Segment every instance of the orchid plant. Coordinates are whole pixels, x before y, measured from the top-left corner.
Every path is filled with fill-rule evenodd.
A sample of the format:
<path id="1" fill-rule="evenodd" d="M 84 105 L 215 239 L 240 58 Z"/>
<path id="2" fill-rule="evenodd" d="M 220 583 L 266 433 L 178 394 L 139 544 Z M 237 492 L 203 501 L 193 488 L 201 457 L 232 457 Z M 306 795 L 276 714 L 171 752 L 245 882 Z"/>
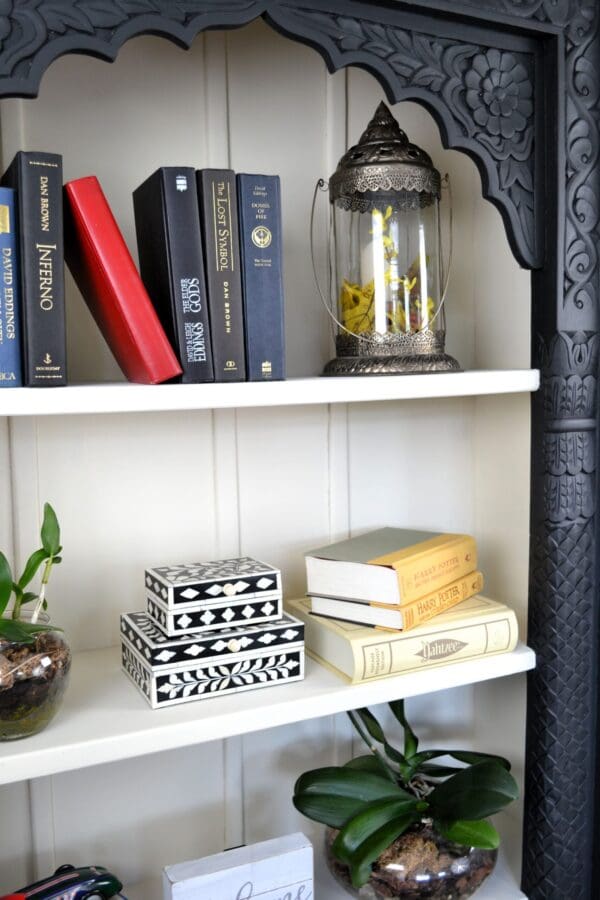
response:
<path id="1" fill-rule="evenodd" d="M 336 859 L 349 867 L 353 885 L 358 888 L 369 880 L 373 863 L 393 842 L 412 826 L 428 820 L 441 835 L 456 843 L 486 849 L 496 849 L 499 844 L 499 834 L 487 819 L 518 797 L 518 789 L 507 760 L 496 755 L 460 750 L 437 749 L 419 750 L 419 741 L 406 719 L 403 700 L 388 703 L 404 733 L 403 752 L 390 744 L 377 718 L 366 708 L 348 712 L 352 723 L 370 750 L 369 754 L 356 757 L 343 766 L 325 767 L 306 772 L 296 781 L 293 800 L 295 807 L 309 818 L 339 830 L 331 848 Z"/>
<path id="2" fill-rule="evenodd" d="M 61 562 L 60 527 L 54 510 L 49 503 L 45 503 L 40 536 L 42 546 L 30 555 L 19 578 L 15 580 L 9 563 L 5 555 L 0 550 L 0 638 L 13 642 L 33 643 L 36 634 L 52 629 L 48 625 L 38 622 L 40 612 L 47 607 L 45 593 L 52 567 Z M 40 589 L 38 593 L 26 589 L 31 583 L 43 565 Z M 35 603 L 29 621 L 25 621 L 21 618 L 23 605 Z M 5 616 L 10 599 L 14 594 L 14 601 L 10 616 Z"/>

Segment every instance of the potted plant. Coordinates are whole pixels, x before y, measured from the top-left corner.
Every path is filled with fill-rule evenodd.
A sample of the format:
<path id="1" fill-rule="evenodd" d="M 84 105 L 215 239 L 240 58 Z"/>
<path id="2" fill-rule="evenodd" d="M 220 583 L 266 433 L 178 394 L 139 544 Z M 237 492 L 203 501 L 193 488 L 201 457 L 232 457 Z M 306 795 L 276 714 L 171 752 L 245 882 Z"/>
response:
<path id="1" fill-rule="evenodd" d="M 329 866 L 337 880 L 354 896 L 376 899 L 388 898 L 446 900 L 471 896 L 494 867 L 500 835 L 487 819 L 519 796 L 507 759 L 489 754 L 443 749 L 419 750 L 418 740 L 406 719 L 402 700 L 388 704 L 404 732 L 403 752 L 390 744 L 377 718 L 366 708 L 347 713 L 371 753 L 356 757 L 343 766 L 319 768 L 303 773 L 295 784 L 293 802 L 297 809 L 309 818 L 329 826 L 326 835 L 326 853 Z"/>
<path id="2" fill-rule="evenodd" d="M 66 687 L 71 659 L 70 650 L 60 630 L 49 624 L 45 593 L 52 567 L 61 562 L 60 529 L 56 515 L 50 504 L 45 503 L 41 532 L 41 547 L 30 555 L 19 578 L 14 580 L 10 565 L 5 555 L 0 551 L 0 740 L 6 741 L 25 737 L 42 730 L 54 716 L 59 706 Z M 38 593 L 27 589 L 42 567 L 40 589 Z M 9 602 L 14 595 L 12 609 L 8 611 Z"/>

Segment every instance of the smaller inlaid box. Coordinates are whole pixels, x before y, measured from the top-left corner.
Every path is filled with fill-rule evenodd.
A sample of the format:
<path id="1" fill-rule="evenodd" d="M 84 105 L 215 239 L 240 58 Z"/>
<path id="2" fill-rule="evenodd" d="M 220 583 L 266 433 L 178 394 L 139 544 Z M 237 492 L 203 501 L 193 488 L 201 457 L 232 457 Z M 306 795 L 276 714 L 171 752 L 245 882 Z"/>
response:
<path id="1" fill-rule="evenodd" d="M 213 602 L 220 599 L 268 597 L 274 595 L 281 596 L 281 574 L 279 570 L 265 563 L 249 557 L 242 557 L 199 563 L 188 563 L 171 566 L 161 566 L 146 570 L 146 584 L 147 592 L 155 597 L 171 609 L 196 603 Z"/>
<path id="2" fill-rule="evenodd" d="M 146 570 L 145 576 L 147 612 L 157 625 L 169 636 L 203 632 L 237 626 L 278 620 L 282 613 L 281 572 L 272 566 L 249 557 L 243 557 L 209 562 L 158 567 Z"/>
<path id="3" fill-rule="evenodd" d="M 146 603 L 147 614 L 160 629 L 169 637 L 175 637 L 187 634 L 200 634 L 232 627 L 276 621 L 280 619 L 282 614 L 282 597 L 269 597 L 249 600 L 245 598 L 222 602 L 213 602 L 179 607 L 175 610 L 171 610 L 154 597 L 147 596 Z"/>
<path id="4" fill-rule="evenodd" d="M 209 697 L 300 680 L 304 677 L 304 624 L 285 612 L 278 622 L 222 630 L 202 635 L 188 634 L 175 638 L 168 637 L 157 627 L 146 613 L 130 613 L 121 615 L 122 668 L 142 693 L 153 708 L 157 708 Z"/>

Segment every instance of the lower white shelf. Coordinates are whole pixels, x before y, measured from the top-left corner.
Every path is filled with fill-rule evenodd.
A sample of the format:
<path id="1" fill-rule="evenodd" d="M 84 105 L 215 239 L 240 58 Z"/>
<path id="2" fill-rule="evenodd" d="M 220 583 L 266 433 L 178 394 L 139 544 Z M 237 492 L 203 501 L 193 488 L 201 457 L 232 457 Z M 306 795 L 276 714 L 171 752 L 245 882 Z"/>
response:
<path id="1" fill-rule="evenodd" d="M 26 780 L 34 773 L 37 777 L 225 738 L 340 712 L 397 698 L 405 698 L 496 678 L 532 669 L 535 664 L 535 653 L 523 643 L 512 652 L 432 667 L 420 671 L 351 686 L 312 660 L 307 660 L 306 680 L 285 685 L 203 700 L 153 711 L 120 669 L 120 651 L 116 648 L 83 652 L 74 656 L 70 682 L 64 705 L 53 722 L 40 734 L 17 742 L 0 744 L 0 784 Z"/>

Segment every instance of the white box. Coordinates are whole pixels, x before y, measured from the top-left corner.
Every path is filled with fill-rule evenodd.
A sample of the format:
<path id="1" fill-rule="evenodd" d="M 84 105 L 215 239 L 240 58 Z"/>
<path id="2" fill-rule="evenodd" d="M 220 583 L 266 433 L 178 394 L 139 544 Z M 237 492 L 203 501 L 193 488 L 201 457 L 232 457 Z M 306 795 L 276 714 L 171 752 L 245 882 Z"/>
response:
<path id="1" fill-rule="evenodd" d="M 267 841 L 230 850 L 194 861 L 167 866 L 163 871 L 163 900 L 256 900 L 314 900 L 313 865 L 313 849 L 309 840 L 301 832 Z"/>

